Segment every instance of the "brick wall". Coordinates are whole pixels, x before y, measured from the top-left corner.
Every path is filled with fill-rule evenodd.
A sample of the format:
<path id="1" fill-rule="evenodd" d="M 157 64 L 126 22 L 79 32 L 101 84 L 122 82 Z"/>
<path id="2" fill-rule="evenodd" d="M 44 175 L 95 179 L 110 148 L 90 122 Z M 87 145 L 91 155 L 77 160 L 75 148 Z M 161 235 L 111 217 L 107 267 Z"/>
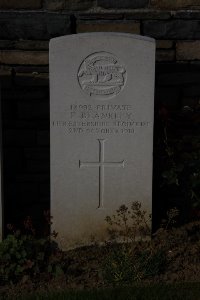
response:
<path id="1" fill-rule="evenodd" d="M 58 36 L 77 33 L 97 31 L 114 31 L 145 35 L 155 38 L 157 42 L 156 65 L 156 108 L 163 106 L 171 112 L 180 112 L 185 105 L 194 109 L 198 106 L 200 95 L 200 0 L 78 0 L 0 0 L 0 74 L 2 89 L 4 165 L 5 219 L 5 223 L 21 220 L 25 215 L 31 214 L 39 224 L 42 218 L 42 210 L 49 208 L 49 118 L 48 43 L 49 39 Z"/>

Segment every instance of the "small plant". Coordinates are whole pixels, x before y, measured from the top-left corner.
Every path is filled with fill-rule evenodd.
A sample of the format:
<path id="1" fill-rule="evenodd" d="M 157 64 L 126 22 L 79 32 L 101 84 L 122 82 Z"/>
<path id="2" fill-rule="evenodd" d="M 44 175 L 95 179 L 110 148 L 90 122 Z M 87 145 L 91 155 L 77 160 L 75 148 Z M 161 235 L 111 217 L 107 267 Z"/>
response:
<path id="1" fill-rule="evenodd" d="M 109 226 L 108 231 L 111 240 L 117 240 L 125 242 L 130 242 L 130 241 L 134 242 L 137 240 L 141 240 L 145 239 L 150 236 L 151 232 L 150 227 L 151 219 L 151 215 L 147 216 L 147 212 L 141 209 L 141 204 L 138 202 L 133 202 L 130 209 L 126 205 L 122 205 L 116 210 L 116 214 L 111 217 L 109 215 L 105 219 Z"/>
<path id="2" fill-rule="evenodd" d="M 107 216 L 106 220 L 109 226 L 108 231 L 110 235 L 110 241 L 108 245 L 109 253 L 103 266 L 103 270 L 105 280 L 114 284 L 125 283 L 130 283 L 137 282 L 150 277 L 155 276 L 164 271 L 167 262 L 166 253 L 166 249 L 161 247 L 154 247 L 154 245 L 149 238 L 151 233 L 150 228 L 150 224 L 151 216 L 147 216 L 146 211 L 142 210 L 141 204 L 138 202 L 133 202 L 130 209 L 124 205 L 120 206 L 115 215 L 111 217 Z M 174 216 L 171 212 L 168 217 L 170 217 L 170 221 L 171 223 Z"/>
<path id="3" fill-rule="evenodd" d="M 106 258 L 103 264 L 103 271 L 104 279 L 109 282 L 114 284 L 127 283 L 131 283 L 140 280 L 142 276 L 140 268 L 140 266 L 136 257 L 135 255 L 134 257 L 133 249 L 126 244 L 112 244 L 111 246 L 110 244 L 109 254 Z"/>
<path id="4" fill-rule="evenodd" d="M 35 230 L 33 226 L 31 218 L 27 217 L 24 221 L 24 229 L 25 233 L 19 230 L 15 230 L 13 226 L 9 224 L 8 228 L 11 232 L 0 244 L 0 284 L 4 284 L 10 282 L 14 283 L 30 279 L 35 280 L 41 274 L 45 272 L 51 276 L 56 276 L 62 274 L 65 267 L 63 260 L 63 254 L 61 250 L 57 246 L 56 242 L 51 240 L 50 235 L 42 238 L 36 238 L 35 234 Z M 56 235 L 55 233 L 51 234 L 55 237 Z"/>

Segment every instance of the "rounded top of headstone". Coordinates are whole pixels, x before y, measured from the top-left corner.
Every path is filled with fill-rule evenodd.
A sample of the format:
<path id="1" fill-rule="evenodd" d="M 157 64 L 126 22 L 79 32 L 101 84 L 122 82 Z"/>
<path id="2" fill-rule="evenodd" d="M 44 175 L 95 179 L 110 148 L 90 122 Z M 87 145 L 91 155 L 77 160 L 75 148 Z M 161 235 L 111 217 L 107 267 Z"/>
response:
<path id="1" fill-rule="evenodd" d="M 72 39 L 84 38 L 95 37 L 116 37 L 120 37 L 132 39 L 139 40 L 152 43 L 155 43 L 155 39 L 154 39 L 150 37 L 139 35 L 127 33 L 119 32 L 92 32 L 88 33 L 83 33 L 67 35 L 54 38 L 50 40 L 50 43 L 54 42 L 58 42 L 63 40 Z"/>

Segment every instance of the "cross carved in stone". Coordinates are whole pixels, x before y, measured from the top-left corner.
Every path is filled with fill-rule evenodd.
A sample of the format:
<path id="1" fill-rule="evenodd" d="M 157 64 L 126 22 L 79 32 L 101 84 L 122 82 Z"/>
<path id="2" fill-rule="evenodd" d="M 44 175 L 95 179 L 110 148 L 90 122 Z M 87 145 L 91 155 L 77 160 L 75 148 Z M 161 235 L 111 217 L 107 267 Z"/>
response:
<path id="1" fill-rule="evenodd" d="M 81 162 L 79 159 L 79 168 L 86 167 L 98 167 L 99 169 L 99 200 L 98 209 L 103 208 L 104 200 L 104 168 L 107 167 L 124 167 L 124 160 L 119 162 L 106 162 L 104 161 L 105 149 L 105 145 L 106 139 L 98 139 L 99 143 L 99 161 L 95 162 Z"/>

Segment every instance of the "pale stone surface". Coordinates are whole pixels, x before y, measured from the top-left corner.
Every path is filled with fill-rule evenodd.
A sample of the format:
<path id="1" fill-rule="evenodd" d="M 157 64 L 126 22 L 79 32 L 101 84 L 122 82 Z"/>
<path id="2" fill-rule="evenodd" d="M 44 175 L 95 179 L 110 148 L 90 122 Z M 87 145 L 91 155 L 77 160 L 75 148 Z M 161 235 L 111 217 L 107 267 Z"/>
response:
<path id="1" fill-rule="evenodd" d="M 129 205 L 134 201 L 140 201 L 145 209 L 151 214 L 152 197 L 152 163 L 153 141 L 153 109 L 155 50 L 155 43 L 153 39 L 136 35 L 119 33 L 89 33 L 61 37 L 51 40 L 50 47 L 50 83 L 51 149 L 51 214 L 53 218 L 53 229 L 60 234 L 58 240 L 62 248 L 67 249 L 78 246 L 90 244 L 92 239 L 102 243 L 106 238 L 106 227 L 105 216 L 114 214 L 121 204 Z"/>

